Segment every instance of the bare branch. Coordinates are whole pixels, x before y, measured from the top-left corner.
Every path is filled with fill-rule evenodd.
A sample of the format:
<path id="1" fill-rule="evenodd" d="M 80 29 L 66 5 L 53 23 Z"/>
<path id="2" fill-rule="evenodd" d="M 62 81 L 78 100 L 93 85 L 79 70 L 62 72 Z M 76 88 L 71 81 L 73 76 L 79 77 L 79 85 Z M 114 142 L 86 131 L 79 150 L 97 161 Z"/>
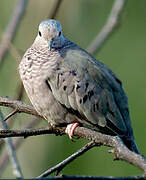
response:
<path id="1" fill-rule="evenodd" d="M 2 148 L 5 143 L 4 139 L 1 139 L 0 144 L 1 151 L 0 162 L 0 173 L 2 173 L 7 164 L 9 157 L 5 150 L 4 151 L 4 147 L 2 150 Z M 14 123 L 14 118 L 15 118 L 17 117 L 12 115 L 16 115 L 14 114 L 18 112 L 18 111 L 14 109 L 5 119 L 5 122 L 7 119 L 7 124 L 8 126 L 12 126 L 13 121 Z M 21 100 L 23 98 L 24 90 L 22 83 L 21 81 L 17 91 L 16 98 L 17 100 Z M 22 144 L 19 142 L 23 141 L 21 139 L 23 138 L 20 138 L 18 139 L 14 141 L 13 142 L 15 150 L 17 146 L 17 144 Z M 14 142 L 16 141 L 16 143 Z"/>
<path id="2" fill-rule="evenodd" d="M 113 5 L 112 9 L 105 25 L 101 30 L 100 32 L 94 39 L 88 47 L 87 50 L 89 52 L 92 54 L 96 51 L 96 53 L 110 36 L 111 34 L 115 29 L 117 27 L 118 21 L 123 9 L 126 2 L 126 0 L 115 0 L 114 4 Z"/>
<path id="3" fill-rule="evenodd" d="M 14 110 L 3 120 L 6 121 L 11 117 L 15 115 L 18 111 L 16 110 Z"/>
<path id="4" fill-rule="evenodd" d="M 8 162 L 9 158 L 9 156 L 7 152 L 5 151 L 4 150 L 1 154 L 0 159 L 0 176 L 1 176 Z M 25 129 L 33 127 L 39 122 L 38 118 L 34 117 L 36 118 L 31 119 L 28 123 L 23 126 L 22 129 Z M 14 147 L 15 149 L 19 148 L 22 143 L 24 139 L 23 137 L 20 137 L 18 138 L 13 141 Z"/>
<path id="5" fill-rule="evenodd" d="M 93 139 L 95 143 L 100 144 L 106 146 L 113 147 L 114 150 L 111 152 L 114 153 L 116 159 L 124 160 L 125 161 L 132 164 L 137 167 L 144 171 L 145 178 L 146 176 L 146 159 L 142 156 L 131 151 L 124 145 L 122 141 L 119 137 L 102 134 L 83 127 L 77 127 L 75 130 L 74 135 L 93 141 Z M 55 128 L 49 127 L 48 129 L 44 128 L 45 129 L 35 129 L 31 130 L 27 129 L 23 130 L 1 130 L 0 133 L 0 137 L 21 136 L 25 137 L 37 135 L 42 134 L 53 134 L 60 135 L 65 134 L 65 128 Z M 17 109 L 18 107 L 19 112 L 24 112 L 30 114 L 32 114 L 38 116 L 38 115 L 32 107 L 23 103 L 19 101 L 12 100 L 7 98 L 1 98 L 0 96 L 0 105 L 7 106 Z"/>
<path id="6" fill-rule="evenodd" d="M 109 176 L 111 177 L 94 176 L 72 176 L 62 175 L 60 176 L 51 177 L 45 178 L 39 178 L 39 180 L 72 180 L 76 179 L 74 180 L 78 179 L 81 180 L 79 179 L 84 180 L 144 180 L 143 176 L 138 176 L 122 177 L 113 177 Z M 38 178 L 30 178 L 32 179 L 28 179 L 31 180 L 38 180 Z M 16 180 L 14 179 L 9 179 L 12 180 Z M 20 179 L 23 180 L 25 179 Z"/>
<path id="7" fill-rule="evenodd" d="M 23 177 L 20 166 L 19 165 L 18 161 L 16 157 L 15 151 L 11 138 L 6 138 L 5 141 L 8 149 L 9 155 L 10 158 L 12 163 L 13 169 L 13 173 L 17 178 L 21 178 Z M 7 125 L 4 120 L 3 115 L 0 109 L 0 119 L 3 129 L 6 130 L 8 129 Z"/>
<path id="8" fill-rule="evenodd" d="M 8 51 L 9 45 L 11 41 L 14 37 L 14 35 L 18 26 L 23 15 L 26 7 L 27 1 L 28 0 L 18 0 L 18 2 L 15 7 L 13 12 L 12 17 L 10 20 L 9 24 L 8 24 L 6 29 L 4 33 L 3 32 L 3 36 L 0 44 L 0 63 L 2 62 L 2 58 L 6 55 L 7 51 Z"/>
<path id="9" fill-rule="evenodd" d="M 142 156 L 131 151 L 125 146 L 120 138 L 116 136 L 111 136 L 99 133 L 82 127 L 80 127 L 75 129 L 75 133 L 74 134 L 80 137 L 82 137 L 89 140 L 93 140 L 97 143 L 102 145 L 112 147 L 114 148 L 112 152 L 115 156 L 115 159 L 119 160 L 117 159 L 123 160 L 138 167 L 139 168 L 144 171 L 145 174 L 146 170 L 146 159 Z"/>
<path id="10" fill-rule="evenodd" d="M 75 130 L 74 134 L 79 137 L 81 137 L 102 145 L 112 147 L 115 149 L 111 152 L 114 153 L 116 159 L 118 159 L 123 160 L 136 166 L 145 172 L 146 172 L 146 159 L 142 156 L 131 151 L 125 146 L 120 138 L 116 136 L 112 136 L 99 133 L 83 127 L 77 127 Z M 46 128 L 40 129 L 35 129 L 29 130 L 31 129 L 19 130 L 0 130 L 0 137 L 17 137 L 22 136 L 24 137 L 33 136 L 45 134 L 52 134 L 61 135 L 65 134 L 65 128 L 55 128 L 49 127 L 48 129 Z"/>
<path id="11" fill-rule="evenodd" d="M 44 173 L 37 177 L 38 178 L 46 177 L 54 172 L 57 172 L 57 176 L 58 175 L 60 171 L 64 168 L 70 163 L 78 157 L 80 156 L 95 146 L 97 145 L 93 142 L 95 141 L 92 141 L 90 142 L 76 152 L 61 162 L 55 166 L 44 172 Z"/>
<path id="12" fill-rule="evenodd" d="M 5 118 L 5 122 L 7 119 L 7 125 L 10 126 L 13 124 L 11 123 L 15 121 L 13 121 L 14 119 L 14 115 L 19 111 L 15 109 Z M 24 89 L 22 83 L 23 82 L 20 82 L 20 86 L 18 88 L 16 98 L 17 100 L 21 100 L 23 97 Z M 0 144 L 1 150 L 2 148 L 3 143 L 4 145 L 4 140 L 2 140 L 1 139 Z"/>
<path id="13" fill-rule="evenodd" d="M 20 100 L 23 98 L 24 91 L 24 87 L 22 81 L 21 81 L 18 88 L 16 96 L 18 97 L 15 99 Z"/>
<path id="14" fill-rule="evenodd" d="M 54 19 L 59 9 L 61 4 L 63 1 L 64 0 L 55 0 L 55 1 L 52 8 L 51 9 L 51 10 L 48 16 L 49 18 Z"/>
<path id="15" fill-rule="evenodd" d="M 18 111 L 19 112 L 21 112 L 33 115 L 40 117 L 41 117 L 35 110 L 31 105 L 27 105 L 23 103 L 22 102 L 17 100 L 13 100 L 9 98 L 5 98 L 0 96 L 0 106 L 3 106 L 10 107 Z"/>
<path id="16" fill-rule="evenodd" d="M 14 45 L 10 42 L 9 43 L 10 50 L 9 50 L 11 55 L 18 61 L 16 62 L 20 62 L 21 58 L 22 58 L 20 54 Z"/>
<path id="17" fill-rule="evenodd" d="M 18 87 L 16 93 L 17 91 L 16 96 L 16 100 L 21 100 L 23 97 L 24 92 L 24 88 L 22 83 L 21 81 Z M 12 118 L 18 111 L 19 113 L 18 109 L 14 109 L 5 119 L 5 121 L 8 120 L 7 122 L 8 126 L 12 124 L 13 118 Z"/>
<path id="18" fill-rule="evenodd" d="M 59 135 L 64 134 L 64 129 L 54 129 L 50 127 L 49 126 L 49 130 L 48 128 L 44 128 L 30 129 L 14 130 L 0 130 L 0 138 L 15 137 L 23 137 L 25 138 L 30 136 L 34 136 L 48 134 L 54 134 Z"/>

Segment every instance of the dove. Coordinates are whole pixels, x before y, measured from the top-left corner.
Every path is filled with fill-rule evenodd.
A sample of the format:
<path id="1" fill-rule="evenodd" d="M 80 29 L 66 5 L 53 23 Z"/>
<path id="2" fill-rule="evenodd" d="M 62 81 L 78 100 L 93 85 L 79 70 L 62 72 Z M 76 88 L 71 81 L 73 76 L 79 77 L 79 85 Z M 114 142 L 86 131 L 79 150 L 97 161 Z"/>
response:
<path id="1" fill-rule="evenodd" d="M 114 136 L 119 136 L 127 147 L 132 151 L 139 153 L 136 143 L 135 143 L 128 105 L 128 99 L 123 89 L 122 84 L 118 77 L 105 65 L 79 46 L 67 39 L 63 33 L 61 23 L 53 19 L 46 19 L 39 24 L 38 33 L 32 45 L 25 53 L 19 65 L 19 72 L 26 92 L 32 104 L 38 113 L 53 127 L 58 127 L 66 126 L 66 133 L 72 139 L 76 126 L 82 126 L 101 133 Z"/>

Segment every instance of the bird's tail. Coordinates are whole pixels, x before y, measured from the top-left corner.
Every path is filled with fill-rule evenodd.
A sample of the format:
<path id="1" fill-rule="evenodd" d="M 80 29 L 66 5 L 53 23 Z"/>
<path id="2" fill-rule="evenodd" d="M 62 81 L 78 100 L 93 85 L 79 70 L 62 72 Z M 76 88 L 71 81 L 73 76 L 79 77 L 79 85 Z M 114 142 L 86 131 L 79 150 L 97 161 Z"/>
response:
<path id="1" fill-rule="evenodd" d="M 122 139 L 124 143 L 128 148 L 130 150 L 138 154 L 140 154 L 140 153 L 137 146 L 133 137 L 128 138 L 126 137 L 122 137 Z"/>

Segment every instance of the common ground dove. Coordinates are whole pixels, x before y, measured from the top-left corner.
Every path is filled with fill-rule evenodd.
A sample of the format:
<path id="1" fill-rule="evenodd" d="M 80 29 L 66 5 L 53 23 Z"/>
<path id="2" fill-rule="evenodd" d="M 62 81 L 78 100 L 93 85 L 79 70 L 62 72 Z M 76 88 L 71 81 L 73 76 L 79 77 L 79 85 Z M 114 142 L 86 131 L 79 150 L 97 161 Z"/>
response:
<path id="1" fill-rule="evenodd" d="M 70 138 L 72 138 L 74 130 L 77 126 L 83 126 L 102 133 L 112 135 L 118 135 L 129 149 L 137 153 L 138 153 L 138 150 L 134 140 L 133 132 L 129 115 L 128 104 L 127 97 L 122 87 L 121 81 L 116 76 L 108 67 L 96 59 L 86 51 L 67 39 L 63 34 L 60 22 L 50 19 L 48 19 L 40 23 L 37 37 L 31 47 L 25 53 L 19 66 L 19 72 L 28 96 L 35 109 L 53 126 L 67 126 L 66 131 Z"/>

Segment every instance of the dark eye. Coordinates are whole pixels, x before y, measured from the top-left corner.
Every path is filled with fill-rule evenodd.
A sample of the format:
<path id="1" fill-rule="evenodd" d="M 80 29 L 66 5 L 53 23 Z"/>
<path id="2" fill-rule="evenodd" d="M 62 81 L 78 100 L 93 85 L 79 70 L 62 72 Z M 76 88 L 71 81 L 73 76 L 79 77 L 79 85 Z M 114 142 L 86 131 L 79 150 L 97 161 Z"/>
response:
<path id="1" fill-rule="evenodd" d="M 62 35 L 61 34 L 61 31 L 60 31 L 58 36 Z"/>
<path id="2" fill-rule="evenodd" d="M 42 36 L 41 32 L 39 30 L 39 36 Z"/>

